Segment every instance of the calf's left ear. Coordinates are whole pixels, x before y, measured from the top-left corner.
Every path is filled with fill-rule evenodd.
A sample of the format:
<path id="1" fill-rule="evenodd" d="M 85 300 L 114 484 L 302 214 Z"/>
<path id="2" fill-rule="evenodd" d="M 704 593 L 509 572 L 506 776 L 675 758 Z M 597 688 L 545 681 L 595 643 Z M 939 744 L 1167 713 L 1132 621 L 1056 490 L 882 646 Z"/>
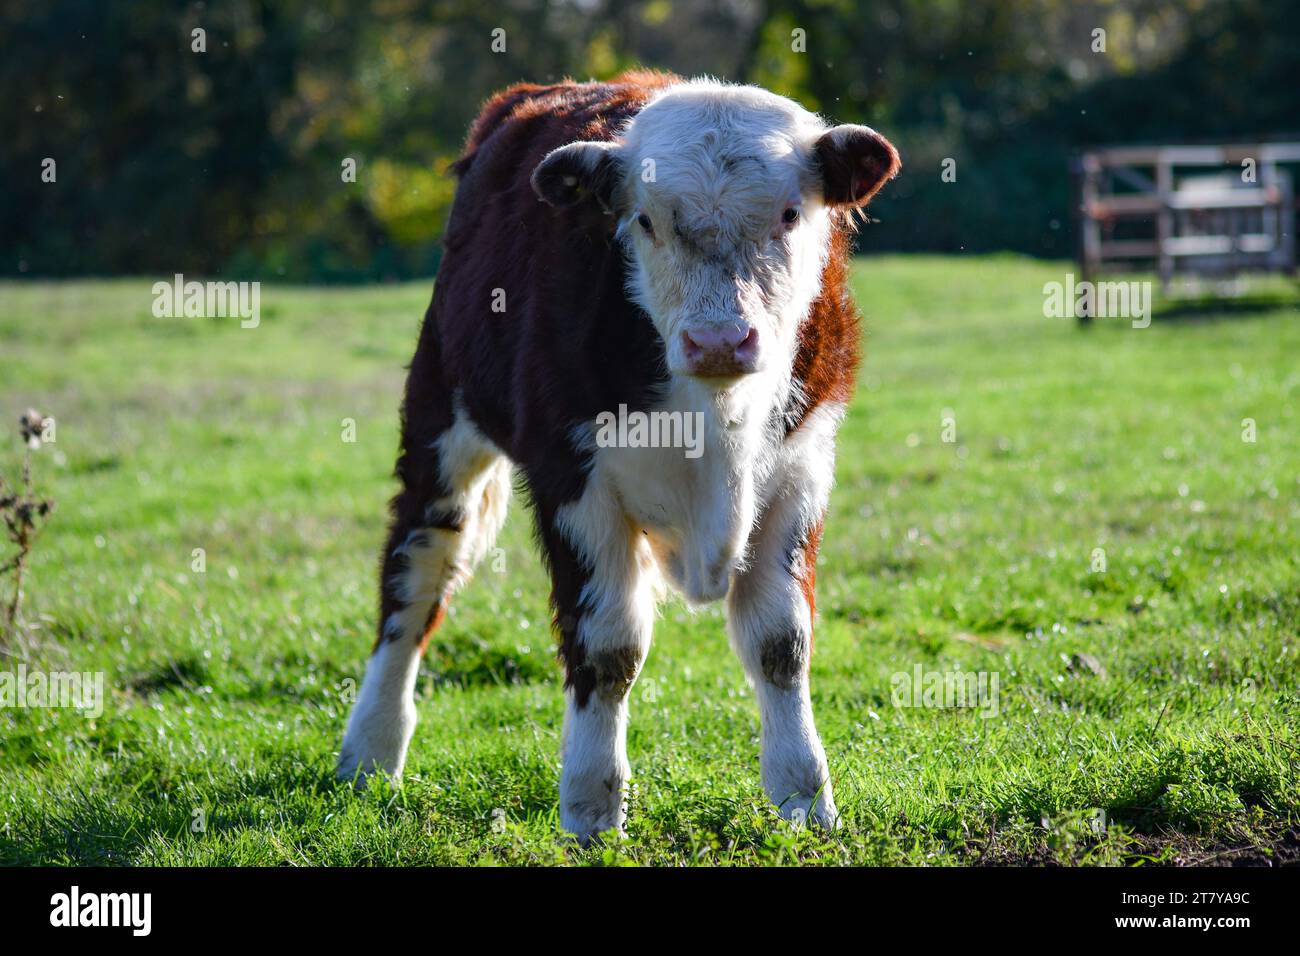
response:
<path id="1" fill-rule="evenodd" d="M 897 150 L 888 140 L 869 127 L 846 124 L 832 128 L 820 136 L 814 144 L 814 155 L 820 167 L 825 200 L 828 205 L 857 207 L 867 203 L 885 183 L 899 171 L 901 164 Z"/>
<path id="2" fill-rule="evenodd" d="M 619 164 L 614 143 L 581 140 L 551 151 L 535 169 L 531 177 L 531 186 L 541 199 L 556 207 L 572 206 L 588 198 L 594 198 L 607 210 L 612 207 L 613 195 L 618 179 Z"/>

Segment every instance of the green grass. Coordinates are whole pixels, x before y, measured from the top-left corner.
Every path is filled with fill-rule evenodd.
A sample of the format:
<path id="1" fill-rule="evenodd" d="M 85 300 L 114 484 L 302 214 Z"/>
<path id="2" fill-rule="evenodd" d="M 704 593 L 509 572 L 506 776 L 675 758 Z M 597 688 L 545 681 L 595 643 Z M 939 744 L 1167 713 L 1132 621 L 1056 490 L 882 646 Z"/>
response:
<path id="1" fill-rule="evenodd" d="M 105 714 L 92 720 L 65 709 L 0 709 L 0 862 L 53 864 L 874 863 L 1227 861 L 1294 857 L 1300 803 L 1300 315 L 1286 286 L 1248 311 L 1157 316 L 1148 330 L 1101 320 L 1090 330 L 1042 316 L 1042 283 L 1063 278 L 1067 265 L 994 257 L 863 259 L 853 275 L 868 334 L 859 391 L 841 435 L 837 485 L 821 558 L 813 697 L 846 825 L 831 838 L 781 823 L 759 793 L 756 704 L 724 636 L 720 612 L 665 605 L 642 681 L 634 688 L 629 746 L 635 782 L 627 840 L 582 852 L 557 841 L 558 740 L 562 703 L 541 571 L 518 496 L 497 554 L 460 596 L 426 660 L 417 696 L 420 719 L 403 788 L 354 793 L 331 778 L 350 685 L 360 678 L 373 631 L 375 572 L 396 441 L 397 402 L 429 284 L 345 290 L 264 287 L 261 328 L 242 330 L 236 320 L 153 319 L 150 280 L 0 285 L 0 405 L 6 430 L 0 472 L 12 476 L 19 460 L 14 416 L 30 404 L 58 417 L 57 442 L 36 455 L 37 480 L 59 503 L 35 554 L 28 597 L 30 668 L 105 673 Z M 890 677 L 920 664 L 926 671 L 986 671 L 1000 676 L 1000 712 L 893 706 Z M 945 409 L 956 419 L 956 443 L 940 440 Z M 194 548 L 206 551 L 206 573 L 191 571 Z M 341 441 L 345 418 L 356 420 L 356 443 Z M 1245 418 L 1256 421 L 1257 442 L 1242 441 Z"/>

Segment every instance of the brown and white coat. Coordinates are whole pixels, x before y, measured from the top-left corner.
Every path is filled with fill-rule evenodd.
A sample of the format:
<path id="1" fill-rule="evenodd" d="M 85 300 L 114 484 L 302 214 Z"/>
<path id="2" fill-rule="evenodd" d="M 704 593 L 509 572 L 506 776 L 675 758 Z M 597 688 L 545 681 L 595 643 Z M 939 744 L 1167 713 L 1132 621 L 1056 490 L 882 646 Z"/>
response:
<path id="1" fill-rule="evenodd" d="M 835 433 L 854 384 L 859 330 L 846 282 L 850 218 L 899 167 L 895 148 L 866 126 L 829 126 L 797 104 L 760 89 L 636 72 L 606 83 L 513 86 L 490 100 L 471 129 L 445 239 L 446 252 L 408 377 L 390 535 L 382 561 L 379 636 L 341 746 L 340 775 L 361 778 L 378 770 L 400 776 L 415 721 L 413 690 L 421 650 L 504 521 L 512 474 L 518 473 L 534 508 L 538 540 L 549 569 L 567 696 L 560 798 L 562 825 L 583 840 L 623 825 L 629 769 L 625 746 L 628 693 L 649 650 L 656 601 L 669 588 L 693 603 L 726 600 L 730 639 L 755 687 L 762 719 L 762 785 L 783 814 L 833 827 L 837 813 L 809 697 L 815 561 L 832 481 Z M 614 446 L 597 440 L 597 420 L 622 408 L 635 413 L 678 412 L 700 423 L 700 454 L 691 458 L 680 448 Z"/>

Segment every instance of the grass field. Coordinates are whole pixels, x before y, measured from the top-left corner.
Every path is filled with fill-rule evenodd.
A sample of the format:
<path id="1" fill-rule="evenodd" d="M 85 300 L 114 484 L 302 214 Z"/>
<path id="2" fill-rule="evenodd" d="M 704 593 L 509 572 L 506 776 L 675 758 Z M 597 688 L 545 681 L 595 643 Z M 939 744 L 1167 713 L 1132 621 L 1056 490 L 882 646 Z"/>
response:
<path id="1" fill-rule="evenodd" d="M 837 482 L 821 558 L 813 696 L 845 826 L 831 838 L 780 822 L 759 791 L 756 706 L 714 610 L 665 605 L 643 678 L 633 691 L 629 747 L 635 777 L 627 840 L 583 851 L 557 841 L 558 748 L 562 703 L 541 571 L 518 494 L 504 536 L 433 642 L 418 689 L 419 723 L 403 788 L 355 793 L 331 779 L 350 689 L 360 677 L 373 632 L 376 562 L 396 442 L 397 402 L 429 285 L 332 290 L 263 287 L 261 327 L 241 330 L 238 320 L 154 319 L 149 279 L 0 286 L 0 473 L 13 476 L 20 457 L 14 418 L 30 404 L 57 418 L 57 441 L 36 454 L 37 479 L 59 506 L 35 552 L 27 600 L 29 669 L 104 672 L 104 713 L 94 720 L 67 709 L 0 708 L 0 862 L 30 864 L 869 864 L 1294 862 L 1300 855 L 1300 325 L 1293 293 L 1232 313 L 1165 309 L 1146 330 L 1101 320 L 1090 331 L 1042 315 L 1042 283 L 1063 278 L 1067 265 L 996 257 L 861 259 L 853 275 L 868 339 L 859 391 L 841 435 Z M 894 674 L 983 671 L 999 678 L 998 711 L 894 705 Z"/>

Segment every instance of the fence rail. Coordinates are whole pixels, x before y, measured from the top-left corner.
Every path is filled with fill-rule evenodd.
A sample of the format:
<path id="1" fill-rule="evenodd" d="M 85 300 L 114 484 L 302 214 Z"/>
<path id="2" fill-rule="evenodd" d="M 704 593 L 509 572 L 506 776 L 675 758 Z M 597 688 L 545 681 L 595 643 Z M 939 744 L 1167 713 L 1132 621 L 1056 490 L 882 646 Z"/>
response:
<path id="1" fill-rule="evenodd" d="M 1166 290 L 1176 274 L 1231 275 L 1246 271 L 1296 271 L 1295 221 L 1296 213 L 1291 174 L 1282 166 L 1300 163 L 1300 143 L 1259 143 L 1242 145 L 1200 146 L 1114 147 L 1083 152 L 1075 165 L 1080 272 L 1089 280 L 1107 271 L 1154 268 Z"/>

